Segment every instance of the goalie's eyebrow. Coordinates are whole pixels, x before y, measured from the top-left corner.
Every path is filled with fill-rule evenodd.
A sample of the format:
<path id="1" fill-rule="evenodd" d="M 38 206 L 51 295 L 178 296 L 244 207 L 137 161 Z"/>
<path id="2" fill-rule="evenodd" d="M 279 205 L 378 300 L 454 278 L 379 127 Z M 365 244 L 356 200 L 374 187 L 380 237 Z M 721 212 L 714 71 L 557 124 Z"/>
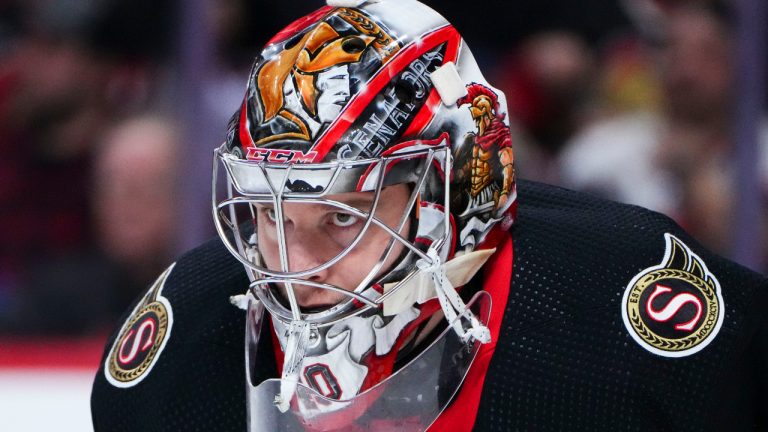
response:
<path id="1" fill-rule="evenodd" d="M 374 200 L 374 196 L 375 195 L 371 194 L 367 196 L 362 196 L 349 199 L 342 199 L 338 200 L 338 201 L 351 207 L 364 210 L 369 209 L 372 205 Z"/>
<path id="2" fill-rule="evenodd" d="M 368 210 L 372 207 L 375 196 L 374 194 L 365 192 L 366 193 L 355 193 L 356 196 L 352 197 L 332 196 L 325 197 L 329 201 L 335 201 L 360 210 Z M 254 206 L 258 208 L 274 208 L 273 202 L 262 202 L 254 203 Z M 323 205 L 322 201 L 315 203 L 311 203 L 311 205 Z M 284 202 L 291 202 L 290 197 Z M 359 195 L 364 194 L 366 195 Z"/>

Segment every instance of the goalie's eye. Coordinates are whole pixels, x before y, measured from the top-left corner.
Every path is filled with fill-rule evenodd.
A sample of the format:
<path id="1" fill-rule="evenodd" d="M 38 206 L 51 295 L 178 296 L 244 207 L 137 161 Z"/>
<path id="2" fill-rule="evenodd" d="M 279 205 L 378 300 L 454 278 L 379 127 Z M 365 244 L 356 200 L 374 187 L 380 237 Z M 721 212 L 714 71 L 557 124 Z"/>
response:
<path id="1" fill-rule="evenodd" d="M 352 214 L 340 212 L 336 212 L 331 216 L 331 220 L 334 225 L 340 227 L 348 227 L 352 226 L 358 222 L 358 218 Z"/>
<path id="2" fill-rule="evenodd" d="M 267 208 L 263 210 L 269 220 L 274 223 L 275 221 L 276 223 L 276 213 L 274 209 L 275 208 Z"/>
<path id="3" fill-rule="evenodd" d="M 256 205 L 256 211 L 258 215 L 263 218 L 267 218 L 265 222 L 273 225 L 276 223 L 277 217 L 276 212 L 274 208 L 261 205 Z"/>

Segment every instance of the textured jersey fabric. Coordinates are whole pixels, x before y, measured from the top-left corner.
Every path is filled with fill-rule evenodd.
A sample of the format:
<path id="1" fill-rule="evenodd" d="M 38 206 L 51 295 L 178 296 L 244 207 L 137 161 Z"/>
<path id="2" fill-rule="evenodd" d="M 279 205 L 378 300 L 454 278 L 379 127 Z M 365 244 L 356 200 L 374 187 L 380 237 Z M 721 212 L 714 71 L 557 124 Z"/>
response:
<path id="1" fill-rule="evenodd" d="M 759 431 L 766 428 L 765 378 L 768 373 L 765 337 L 759 342 L 754 335 L 758 328 L 765 334 L 766 286 L 764 278 L 703 250 L 668 218 L 660 214 L 538 184 L 526 184 L 521 194 L 519 219 L 514 234 L 514 260 L 513 283 L 500 338 L 486 381 L 475 429 L 485 431 L 535 430 L 540 431 L 669 431 L 748 430 L 756 420 Z M 698 253 L 721 283 L 726 310 L 721 330 L 708 347 L 693 355 L 681 358 L 667 358 L 647 352 L 630 337 L 621 319 L 620 305 L 628 280 L 644 269 L 659 263 L 664 247 L 663 233 L 675 234 Z M 741 388 L 732 387 L 732 374 L 753 367 Z M 753 390 L 753 397 L 743 397 Z"/>
<path id="2" fill-rule="evenodd" d="M 474 429 L 481 431 L 653 431 L 764 430 L 766 426 L 768 359 L 768 333 L 765 321 L 768 285 L 763 277 L 704 250 L 668 218 L 660 214 L 537 183 L 520 181 L 518 219 L 513 229 L 514 258 L 512 284 L 498 342 L 486 376 Z M 242 267 L 216 239 L 179 258 L 161 293 L 172 306 L 174 316 L 170 338 L 150 372 L 135 387 L 117 388 L 105 380 L 104 363 L 96 375 L 91 401 L 95 431 L 244 431 L 246 423 L 244 357 L 244 312 L 230 305 L 229 296 L 244 293 L 249 283 Z M 687 357 L 669 358 L 649 352 L 632 339 L 622 320 L 621 301 L 630 279 L 644 270 L 659 263 L 665 251 L 664 233 L 674 234 L 699 255 L 719 281 L 726 310 L 721 329 L 706 348 Z M 270 337 L 262 337 L 259 359 L 264 379 L 277 375 Z M 117 333 L 108 340 L 105 357 L 115 340 Z"/>

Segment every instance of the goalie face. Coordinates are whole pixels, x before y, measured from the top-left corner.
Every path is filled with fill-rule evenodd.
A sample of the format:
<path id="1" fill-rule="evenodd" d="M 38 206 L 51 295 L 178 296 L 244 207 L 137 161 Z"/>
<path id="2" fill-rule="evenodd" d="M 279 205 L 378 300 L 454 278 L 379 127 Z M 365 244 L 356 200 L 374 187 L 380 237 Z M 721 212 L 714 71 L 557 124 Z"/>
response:
<path id="1" fill-rule="evenodd" d="M 229 192 L 224 200 L 216 196 L 218 188 L 214 187 L 214 220 L 225 246 L 246 266 L 254 294 L 276 319 L 285 323 L 300 320 L 322 327 L 330 326 L 341 320 L 373 309 L 378 313 L 387 306 L 385 291 L 396 292 L 405 280 L 418 271 L 414 262 L 425 257 L 426 248 L 433 243 L 443 244 L 450 241 L 450 216 L 428 200 L 448 204 L 444 195 L 435 195 L 433 190 L 445 187 L 448 160 L 446 143 L 436 142 L 431 145 L 421 145 L 398 154 L 373 160 L 296 165 L 242 160 L 223 147 L 219 150 L 214 172 L 224 166 Z"/>
<path id="2" fill-rule="evenodd" d="M 372 276 L 376 278 L 389 270 L 406 247 L 400 242 L 395 240 L 385 228 L 374 224 L 362 233 L 366 220 L 363 214 L 370 214 L 382 224 L 407 239 L 409 235 L 409 219 L 403 220 L 410 196 L 410 189 L 405 183 L 384 188 L 379 197 L 379 205 L 373 210 L 376 194 L 372 192 L 356 192 L 331 195 L 327 200 L 341 204 L 357 211 L 346 210 L 327 203 L 305 203 L 287 202 L 282 205 L 282 223 L 277 219 L 277 210 L 272 203 L 255 204 L 257 239 L 263 264 L 267 269 L 292 273 L 299 273 L 319 269 L 301 278 L 317 283 L 331 285 L 347 291 L 359 291 L 363 283 L 370 278 L 371 269 L 377 269 Z M 290 284 L 293 291 L 290 295 L 284 282 L 277 285 L 284 302 L 294 296 L 297 304 L 303 311 L 317 311 L 327 309 L 340 303 L 347 298 L 343 293 L 300 283 Z M 337 262 L 329 267 L 322 267 L 352 245 L 359 238 L 357 244 Z M 279 238 L 281 230 L 284 234 L 284 239 Z"/>

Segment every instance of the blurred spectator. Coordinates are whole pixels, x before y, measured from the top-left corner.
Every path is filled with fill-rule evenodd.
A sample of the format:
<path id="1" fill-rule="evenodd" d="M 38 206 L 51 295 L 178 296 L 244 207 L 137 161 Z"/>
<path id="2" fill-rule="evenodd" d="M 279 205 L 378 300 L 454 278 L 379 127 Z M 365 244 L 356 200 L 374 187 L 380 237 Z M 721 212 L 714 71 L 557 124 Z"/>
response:
<path id="1" fill-rule="evenodd" d="M 653 54 L 647 44 L 642 42 L 635 34 L 620 36 L 610 40 L 600 49 L 595 87 L 595 93 L 594 108 L 596 112 L 593 120 L 598 120 L 613 116 L 617 113 L 636 112 L 658 112 L 661 101 L 661 91 L 658 70 L 654 62 Z"/>
<path id="2" fill-rule="evenodd" d="M 556 158 L 564 144 L 589 118 L 594 72 L 592 51 L 577 34 L 565 31 L 553 31 L 536 34 L 523 41 L 515 53 L 496 67 L 492 81 L 506 94 L 513 128 L 516 150 L 516 158 L 521 176 L 531 179 L 557 183 L 559 176 Z"/>
<path id="3" fill-rule="evenodd" d="M 705 245 L 723 254 L 728 254 L 731 214 L 733 207 L 734 183 L 733 149 L 731 125 L 733 110 L 733 70 L 731 33 L 728 21 L 717 9 L 704 4 L 685 4 L 669 10 L 665 27 L 666 35 L 656 56 L 661 84 L 660 111 L 642 110 L 622 114 L 590 126 L 575 137 L 561 158 L 564 185 L 591 191 L 622 201 L 641 205 L 670 214 Z M 761 126 L 761 152 L 768 155 L 768 123 Z M 768 181 L 768 163 L 764 163 L 761 171 Z"/>
<path id="4" fill-rule="evenodd" d="M 92 138 L 99 133 L 106 118 L 97 90 L 105 78 L 103 67 L 91 54 L 76 42 L 43 35 L 29 35 L 16 43 L 11 53 L 0 61 L 0 80 L 3 91 L 0 95 L 0 227 L 0 300 L 14 296 L 26 264 L 43 250 L 63 251 L 82 246 L 87 242 L 88 201 L 83 191 L 86 187 Z"/>
<path id="5" fill-rule="evenodd" d="M 0 227 L 0 313 L 0 327 L 13 313 L 11 304 L 20 292 L 33 264 L 43 256 L 62 255 L 87 248 L 92 241 L 89 228 L 92 224 L 88 193 L 90 163 L 94 146 L 104 129 L 114 118 L 142 110 L 152 102 L 154 92 L 153 73 L 167 47 L 163 27 L 169 22 L 160 18 L 167 9 L 167 0 L 150 0 L 94 2 L 89 0 L 34 0 L 4 3 L 0 9 L 3 14 L 0 24 Z"/>
<path id="6" fill-rule="evenodd" d="M 119 124 L 107 134 L 96 154 L 94 182 L 94 212 L 100 248 L 107 257 L 129 273 L 136 286 L 127 293 L 129 297 L 134 296 L 169 264 L 176 222 L 176 180 L 179 172 L 177 164 L 180 148 L 178 132 L 173 124 L 166 120 L 154 117 L 139 117 Z"/>
<path id="7" fill-rule="evenodd" d="M 42 334 L 81 334 L 105 331 L 111 328 L 129 305 L 171 261 L 176 215 L 175 187 L 178 176 L 177 155 L 180 150 L 177 132 L 172 124 L 159 118 L 141 117 L 125 121 L 110 129 L 101 141 L 94 161 L 93 188 L 94 238 L 99 239 L 90 247 L 59 254 L 49 253 L 41 256 L 31 269 L 20 293 L 13 320 L 16 332 Z"/>

